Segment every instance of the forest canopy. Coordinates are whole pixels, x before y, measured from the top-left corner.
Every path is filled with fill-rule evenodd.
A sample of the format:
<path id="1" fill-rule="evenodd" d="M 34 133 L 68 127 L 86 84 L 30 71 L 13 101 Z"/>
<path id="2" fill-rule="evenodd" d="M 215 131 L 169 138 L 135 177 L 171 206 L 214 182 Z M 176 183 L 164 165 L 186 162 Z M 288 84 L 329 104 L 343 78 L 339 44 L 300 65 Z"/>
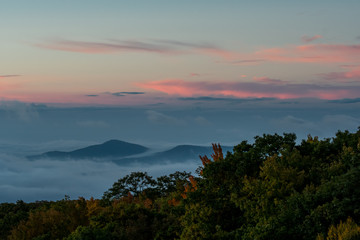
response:
<path id="1" fill-rule="evenodd" d="M 29 203 L 21 202 L 0 204 L 0 239 L 31 239 L 35 240 L 56 239 L 72 240 L 109 239 L 293 239 L 360 239 L 360 153 L 360 129 L 356 132 L 338 131 L 334 137 L 323 139 L 310 136 L 297 144 L 295 133 L 257 135 L 252 143 L 244 141 L 234 147 L 233 152 L 223 153 L 220 144 L 213 144 L 214 153 L 210 156 L 200 156 L 198 169 L 195 174 L 179 172 L 159 177 L 155 179 L 144 172 L 135 172 L 121 178 L 106 191 L 101 199 L 83 199 L 72 200 L 68 197 L 56 202 L 41 201 Z"/>

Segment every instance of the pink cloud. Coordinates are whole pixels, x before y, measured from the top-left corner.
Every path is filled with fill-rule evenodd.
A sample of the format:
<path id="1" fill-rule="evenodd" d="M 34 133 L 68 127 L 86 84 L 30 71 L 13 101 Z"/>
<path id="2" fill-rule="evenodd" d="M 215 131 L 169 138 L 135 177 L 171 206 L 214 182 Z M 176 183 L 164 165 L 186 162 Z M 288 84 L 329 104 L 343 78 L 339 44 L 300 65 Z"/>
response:
<path id="1" fill-rule="evenodd" d="M 119 42 L 115 41 L 111 42 L 90 42 L 82 41 L 60 40 L 50 42 L 41 44 L 34 45 L 41 48 L 63 51 L 96 54 L 116 53 L 123 52 L 145 52 L 168 53 L 175 53 L 176 51 L 167 47 L 159 45 L 147 43 L 136 41 L 123 41 Z"/>
<path id="2" fill-rule="evenodd" d="M 195 50 L 194 53 L 198 53 L 204 55 L 214 56 L 222 58 L 229 61 L 233 60 L 241 56 L 239 53 L 225 50 L 224 49 L 216 48 L 201 48 Z"/>
<path id="3" fill-rule="evenodd" d="M 14 77 L 18 77 L 21 75 L 0 75 L 0 78 L 9 78 Z"/>
<path id="4" fill-rule="evenodd" d="M 190 73 L 190 76 L 193 77 L 199 77 L 201 75 L 197 73 Z"/>
<path id="5" fill-rule="evenodd" d="M 350 80 L 360 81 L 360 66 L 356 66 L 358 67 L 347 67 L 351 69 L 351 70 L 344 72 L 334 72 L 323 74 L 319 74 L 325 79 L 330 80 L 334 80 L 340 82 L 342 82 Z"/>
<path id="6" fill-rule="evenodd" d="M 96 97 L 90 97 L 83 93 L 75 92 L 71 93 L 67 92 L 19 92 L 9 92 L 1 95 L 2 100 L 6 100 L 19 101 L 29 103 L 42 103 L 60 105 L 66 104 L 67 105 L 128 105 L 126 106 L 143 104 L 145 102 L 149 103 L 152 100 L 148 98 L 145 99 L 131 94 L 125 97 L 116 97 L 111 94 L 100 94 Z"/>
<path id="7" fill-rule="evenodd" d="M 360 61 L 360 45 L 341 45 L 319 44 L 311 45 L 289 46 L 282 48 L 273 48 L 261 50 L 254 53 L 255 56 L 260 56 L 268 61 L 283 62 L 293 62 L 316 63 L 338 63 L 356 61 Z"/>
<path id="8" fill-rule="evenodd" d="M 288 82 L 284 81 L 283 81 L 279 79 L 274 79 L 266 77 L 253 77 L 253 80 L 256 82 L 268 84 L 284 84 Z"/>
<path id="9" fill-rule="evenodd" d="M 145 42 L 143 41 L 122 41 L 116 40 L 105 42 L 71 41 L 73 40 L 57 40 L 46 42 L 48 43 L 35 44 L 35 46 L 46 49 L 57 50 L 62 51 L 95 54 L 107 54 L 111 53 L 134 52 L 143 52 L 163 54 L 197 54 L 220 57 L 228 60 L 233 59 L 238 56 L 238 54 L 206 43 L 198 44 L 177 41 L 163 40 L 157 40 Z"/>
<path id="10" fill-rule="evenodd" d="M 234 60 L 228 63 L 230 63 L 234 65 L 260 65 L 258 64 L 268 61 L 265 59 L 244 59 L 240 60 Z M 236 56 L 240 54 L 234 54 L 234 59 L 235 57 Z M 248 56 L 251 57 L 253 56 Z"/>
<path id="11" fill-rule="evenodd" d="M 231 62 L 228 58 L 226 63 L 237 65 L 257 65 L 264 62 L 298 63 L 317 63 L 321 64 L 328 63 L 340 63 L 344 64 L 356 62 L 360 62 L 360 44 L 356 45 L 334 44 L 308 44 L 304 45 L 290 45 L 282 47 L 268 48 L 261 49 L 251 53 L 233 53 Z"/>
<path id="12" fill-rule="evenodd" d="M 207 43 L 198 44 L 176 41 L 163 40 L 161 41 L 123 41 L 93 42 L 80 41 L 59 40 L 35 45 L 38 47 L 48 49 L 73 52 L 96 54 L 122 53 L 125 52 L 139 52 L 163 54 L 167 55 L 188 54 L 196 54 L 217 57 L 223 59 L 225 63 L 236 65 L 257 65 L 266 62 L 297 63 L 317 63 L 321 64 L 328 63 L 332 63 L 351 64 L 360 62 L 360 44 L 351 45 L 341 44 L 317 44 L 289 45 L 281 47 L 265 48 L 252 52 L 244 52 L 230 51 Z M 312 37 L 304 37 L 306 44 L 322 37 L 319 34 Z"/>
<path id="13" fill-rule="evenodd" d="M 224 96 L 242 98 L 277 98 L 281 99 L 296 98 L 309 98 L 332 99 L 358 97 L 360 94 L 360 86 L 335 86 L 327 85 L 305 84 L 292 84 L 279 80 L 282 84 L 274 84 L 274 79 L 264 78 L 257 78 L 258 82 L 204 82 L 206 81 L 190 82 L 179 79 L 168 79 L 157 81 L 153 81 L 145 83 L 138 83 L 137 85 L 141 87 L 156 90 L 171 95 L 186 97 L 201 96 Z"/>
<path id="14" fill-rule="evenodd" d="M 302 38 L 302 41 L 306 43 L 308 43 L 318 39 L 322 38 L 324 37 L 320 35 L 316 35 L 312 37 L 310 37 L 306 35 L 305 34 Z"/>

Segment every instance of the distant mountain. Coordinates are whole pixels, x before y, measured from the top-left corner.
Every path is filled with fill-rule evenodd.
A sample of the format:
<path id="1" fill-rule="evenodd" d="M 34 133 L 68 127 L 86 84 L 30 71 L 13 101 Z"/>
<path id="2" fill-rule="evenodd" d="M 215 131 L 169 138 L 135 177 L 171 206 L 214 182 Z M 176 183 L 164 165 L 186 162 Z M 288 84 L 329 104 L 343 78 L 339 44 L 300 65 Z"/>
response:
<path id="1" fill-rule="evenodd" d="M 143 146 L 122 141 L 116 140 L 111 140 L 102 144 L 94 145 L 69 152 L 59 151 L 51 151 L 38 155 L 28 156 L 27 158 L 31 160 L 44 159 L 48 158 L 53 159 L 67 160 L 68 159 L 105 159 L 113 162 L 119 165 L 127 165 L 132 163 L 149 164 L 171 162 L 200 161 L 199 156 L 206 155 L 210 157 L 213 152 L 212 147 L 208 147 L 192 145 L 180 145 L 165 151 L 147 154 L 148 148 Z M 232 151 L 232 147 L 222 146 L 224 155 L 226 155 L 227 151 Z"/>
<path id="2" fill-rule="evenodd" d="M 156 153 L 151 157 L 157 158 L 160 160 L 175 159 L 184 160 L 199 159 L 199 155 L 206 155 L 210 156 L 213 152 L 213 148 L 212 147 L 208 147 L 191 145 L 180 145 L 164 152 Z M 222 147 L 224 155 L 228 151 L 232 151 L 232 148 L 228 147 Z"/>
<path id="3" fill-rule="evenodd" d="M 183 162 L 191 160 L 194 161 L 200 161 L 199 156 L 207 155 L 209 158 L 213 152 L 212 147 L 208 147 L 192 145 L 180 145 L 165 151 L 154 153 L 147 156 L 139 157 L 129 157 L 116 160 L 112 161 L 120 165 L 122 165 L 136 162 L 139 163 L 152 164 L 150 163 L 175 162 Z M 227 151 L 232 152 L 233 147 L 221 146 L 225 157 Z"/>
<path id="4" fill-rule="evenodd" d="M 62 159 L 85 159 L 108 158 L 113 158 L 126 157 L 146 152 L 149 148 L 136 144 L 134 144 L 118 140 L 111 140 L 102 144 L 94 145 L 76 150 L 68 152 L 60 151 L 52 151 L 48 152 L 38 155 L 28 156 L 28 159 L 33 160 L 45 158 Z"/>

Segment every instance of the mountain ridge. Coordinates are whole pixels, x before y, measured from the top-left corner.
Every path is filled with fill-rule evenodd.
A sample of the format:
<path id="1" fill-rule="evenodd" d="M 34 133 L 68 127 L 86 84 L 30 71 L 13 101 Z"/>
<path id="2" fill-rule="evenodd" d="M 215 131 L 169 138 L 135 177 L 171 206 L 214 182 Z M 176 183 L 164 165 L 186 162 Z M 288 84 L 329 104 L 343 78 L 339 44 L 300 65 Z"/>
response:
<path id="1" fill-rule="evenodd" d="M 44 158 L 73 159 L 96 158 L 124 157 L 130 156 L 143 153 L 149 150 L 148 148 L 144 146 L 123 141 L 119 140 L 112 139 L 101 144 L 91 145 L 87 147 L 82 148 L 71 151 L 51 151 L 47 152 L 37 155 L 27 156 L 28 159 L 33 160 Z"/>
<path id="2" fill-rule="evenodd" d="M 191 160 L 198 160 L 200 155 L 206 155 L 210 156 L 213 152 L 212 146 L 202 146 L 186 144 L 178 145 L 167 150 L 155 152 L 151 152 L 147 155 L 143 155 L 144 153 L 149 152 L 149 148 L 144 146 L 113 139 L 105 142 L 101 144 L 93 145 L 67 152 L 63 151 L 50 151 L 38 155 L 26 156 L 30 160 L 47 159 L 45 158 L 60 160 L 81 160 L 88 159 L 92 160 L 97 159 L 109 160 L 119 165 L 127 165 L 133 163 L 151 164 L 152 163 L 179 162 L 183 162 Z M 232 151 L 232 147 L 224 146 L 222 148 L 225 155 L 227 151 Z"/>

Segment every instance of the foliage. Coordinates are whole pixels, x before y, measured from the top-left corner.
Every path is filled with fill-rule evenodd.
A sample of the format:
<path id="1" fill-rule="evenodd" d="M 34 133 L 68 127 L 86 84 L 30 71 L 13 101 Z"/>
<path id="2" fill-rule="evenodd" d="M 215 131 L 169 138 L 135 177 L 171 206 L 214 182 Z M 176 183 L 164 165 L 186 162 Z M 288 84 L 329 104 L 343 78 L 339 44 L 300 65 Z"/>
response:
<path id="1" fill-rule="evenodd" d="M 326 240 L 356 240 L 360 239 L 360 228 L 350 217 L 344 222 L 340 221 L 340 222 L 337 226 L 331 225 L 327 234 Z M 324 236 L 322 235 L 318 235 L 317 240 L 324 240 Z"/>

